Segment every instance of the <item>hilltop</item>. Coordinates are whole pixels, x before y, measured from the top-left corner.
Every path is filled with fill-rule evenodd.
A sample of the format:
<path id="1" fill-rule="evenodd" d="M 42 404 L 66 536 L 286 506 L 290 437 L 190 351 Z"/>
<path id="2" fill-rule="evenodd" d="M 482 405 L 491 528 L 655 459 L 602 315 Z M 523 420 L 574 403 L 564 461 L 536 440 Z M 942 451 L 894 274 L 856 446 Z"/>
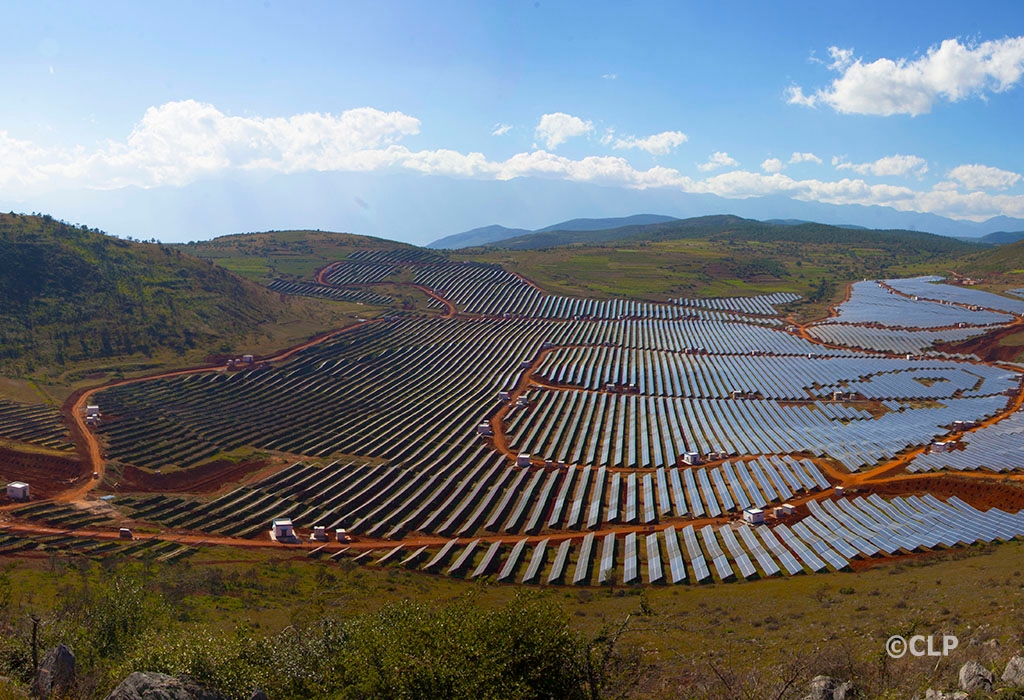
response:
<path id="1" fill-rule="evenodd" d="M 474 229 L 442 238 L 425 246 L 434 249 L 448 249 L 455 250 L 470 247 L 490 245 L 509 239 L 527 236 L 531 234 L 558 231 L 593 232 L 632 226 L 638 226 L 675 221 L 674 217 L 650 214 L 641 214 L 626 217 L 610 218 L 581 218 L 565 221 L 538 229 L 530 230 L 493 225 Z"/>
<path id="2" fill-rule="evenodd" d="M 576 244 L 597 245 L 610 243 L 647 241 L 654 242 L 693 238 L 727 238 L 756 241 L 783 241 L 848 245 L 862 245 L 866 242 L 904 252 L 916 251 L 926 253 L 965 253 L 977 250 L 977 245 L 933 234 L 902 230 L 873 230 L 806 222 L 774 222 L 753 220 L 731 215 L 715 215 L 656 223 L 624 226 L 600 230 L 551 230 L 534 232 L 493 243 L 489 247 L 522 250 L 550 248 Z"/>
<path id="3" fill-rule="evenodd" d="M 218 237 L 211 240 L 194 242 L 175 246 L 191 255 L 211 261 L 239 275 L 256 281 L 267 282 L 279 277 L 294 279 L 311 279 L 317 270 L 358 250 L 420 250 L 416 246 L 386 239 L 349 233 L 328 232 L 317 230 L 290 230 L 232 234 Z"/>
<path id="4" fill-rule="evenodd" d="M 296 328 L 306 322 L 318 326 L 325 318 L 314 319 L 322 310 L 308 300 L 287 299 L 222 268 L 171 246 L 123 240 L 83 226 L 72 226 L 48 216 L 5 214 L 0 215 L 0 299 L 0 372 L 9 376 L 29 375 L 38 370 L 62 370 L 96 361 L 124 365 L 127 357 L 153 364 L 187 356 L 200 360 L 210 352 L 229 352 L 235 343 L 252 342 L 255 336 L 281 343 L 294 331 L 304 338 L 309 328 Z"/>

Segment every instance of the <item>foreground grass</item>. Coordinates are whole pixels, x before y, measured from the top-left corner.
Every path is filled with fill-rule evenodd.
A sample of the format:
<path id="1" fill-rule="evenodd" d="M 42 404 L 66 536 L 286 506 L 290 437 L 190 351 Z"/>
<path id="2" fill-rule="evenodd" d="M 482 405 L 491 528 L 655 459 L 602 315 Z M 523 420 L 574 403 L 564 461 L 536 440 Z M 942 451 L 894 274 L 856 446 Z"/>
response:
<path id="1" fill-rule="evenodd" d="M 1024 644 L 1022 543 L 977 546 L 879 565 L 857 573 L 838 573 L 720 585 L 589 588 L 555 587 L 543 589 L 540 596 L 567 613 L 570 627 L 584 640 L 605 639 L 628 619 L 617 645 L 618 673 L 628 675 L 629 698 L 699 697 L 762 697 L 788 683 L 798 690 L 818 672 L 856 678 L 876 698 L 891 688 L 905 689 L 904 698 L 927 687 L 952 687 L 960 664 L 971 658 L 987 663 L 1003 663 Z M 394 568 L 377 569 L 214 547 L 176 565 L 147 564 L 145 580 L 171 604 L 173 625 L 228 633 L 243 627 L 259 637 L 310 624 L 327 613 L 344 618 L 380 611 L 404 600 L 435 607 L 469 599 L 476 610 L 500 611 L 510 604 L 523 587 L 461 581 Z M 100 580 L 114 562 L 87 562 L 78 557 L 3 558 L 9 585 L 7 610 L 21 615 L 51 609 L 72 584 Z M 884 653 L 884 641 L 893 634 L 955 634 L 961 646 L 948 658 L 890 660 Z"/>

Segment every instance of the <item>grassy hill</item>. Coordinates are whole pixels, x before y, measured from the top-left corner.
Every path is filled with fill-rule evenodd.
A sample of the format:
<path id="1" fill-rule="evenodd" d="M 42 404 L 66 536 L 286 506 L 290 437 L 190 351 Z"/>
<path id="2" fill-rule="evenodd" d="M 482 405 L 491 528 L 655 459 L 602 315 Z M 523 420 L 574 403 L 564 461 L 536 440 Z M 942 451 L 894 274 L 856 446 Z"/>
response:
<path id="1" fill-rule="evenodd" d="M 786 241 L 800 243 L 827 243 L 839 245 L 860 246 L 867 242 L 874 247 L 881 247 L 901 255 L 918 253 L 961 254 L 978 249 L 978 245 L 943 236 L 912 231 L 882 231 L 833 226 L 818 223 L 764 222 L 727 215 L 716 215 L 595 231 L 560 230 L 542 231 L 493 243 L 490 247 L 517 250 L 541 249 L 576 244 L 590 245 L 644 241 L 655 242 L 693 238 L 708 238 L 759 241 Z"/>
<path id="2" fill-rule="evenodd" d="M 153 365 L 185 359 L 201 361 L 208 353 L 231 351 L 234 343 L 280 343 L 303 338 L 325 325 L 339 324 L 346 309 L 315 304 L 310 300 L 287 299 L 233 274 L 228 270 L 169 246 L 121 240 L 84 227 L 74 227 L 47 216 L 0 214 L 0 300 L 0 375 L 21 376 L 47 371 L 53 376 L 101 363 L 125 367 L 127 357 Z"/>
<path id="3" fill-rule="evenodd" d="M 194 256 L 215 262 L 220 266 L 249 279 L 265 283 L 279 277 L 311 280 L 317 270 L 332 262 L 343 259 L 356 250 L 365 249 L 395 250 L 400 249 L 417 250 L 416 246 L 385 239 L 347 233 L 301 230 L 235 234 L 218 237 L 208 241 L 200 241 L 174 247 Z"/>
<path id="4" fill-rule="evenodd" d="M 845 284 L 868 277 L 931 274 L 955 267 L 959 260 L 985 249 L 980 245 L 920 232 L 860 230 L 812 223 L 775 224 L 722 215 L 604 231 L 535 233 L 488 247 L 458 252 L 467 258 L 499 263 L 531 278 L 549 290 L 573 295 L 612 296 L 627 295 L 654 300 L 675 296 L 730 296 L 783 291 L 804 295 L 801 314 L 811 317 L 822 312 L 829 301 L 837 301 Z"/>
<path id="5" fill-rule="evenodd" d="M 589 218 L 581 218 L 569 220 L 531 231 L 523 229 L 508 228 L 500 225 L 493 225 L 474 229 L 465 232 L 444 237 L 425 246 L 434 249 L 459 249 L 478 246 L 499 245 L 507 239 L 524 237 L 536 233 L 543 233 L 555 231 L 594 232 L 609 229 L 617 229 L 629 226 L 637 226 L 676 221 L 674 217 L 650 214 L 641 214 L 624 217 L 595 219 Z"/>

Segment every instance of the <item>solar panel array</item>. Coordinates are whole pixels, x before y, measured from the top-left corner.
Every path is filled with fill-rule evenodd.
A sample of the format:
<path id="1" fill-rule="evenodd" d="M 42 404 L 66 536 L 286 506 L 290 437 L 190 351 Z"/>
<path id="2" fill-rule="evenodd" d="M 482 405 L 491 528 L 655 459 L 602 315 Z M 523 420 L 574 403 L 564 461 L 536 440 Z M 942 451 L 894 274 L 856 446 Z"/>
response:
<path id="1" fill-rule="evenodd" d="M 1020 315 L 1024 314 L 1024 301 L 1013 299 L 1000 295 L 968 287 L 939 283 L 943 278 L 935 276 L 925 276 L 921 277 L 885 280 L 888 285 L 902 293 L 917 296 L 921 299 L 934 300 L 980 307 L 984 309 L 992 309 L 1005 313 Z"/>
<path id="2" fill-rule="evenodd" d="M 1024 411 L 1019 410 L 999 422 L 970 432 L 957 441 L 950 451 L 929 451 L 914 458 L 907 468 L 908 472 L 924 472 L 945 469 L 964 471 L 986 470 L 993 472 L 1024 470 Z"/>
<path id="3" fill-rule="evenodd" d="M 970 327 L 964 328 L 950 328 L 935 330 L 914 330 L 838 324 L 819 324 L 809 328 L 808 333 L 816 339 L 826 343 L 896 354 L 925 354 L 949 357 L 958 356 L 941 353 L 931 347 L 936 343 L 962 341 L 988 331 L 987 328 Z M 978 359 L 971 355 L 966 357 Z"/>
<path id="4" fill-rule="evenodd" d="M 977 326 L 1000 324 L 1012 321 L 1012 317 L 1006 314 L 982 310 L 975 310 L 938 303 L 934 300 L 953 300 L 957 295 L 946 292 L 945 285 L 920 284 L 919 280 L 887 280 L 886 284 L 910 296 L 904 296 L 887 289 L 875 281 L 864 281 L 852 285 L 850 298 L 836 309 L 837 315 L 823 323 L 878 323 L 885 326 L 903 328 L 936 328 L 956 325 L 960 323 Z M 919 294 L 917 299 L 911 298 Z"/>
<path id="5" fill-rule="evenodd" d="M 547 556 L 552 541 L 543 538 L 530 549 L 528 540 L 494 540 L 486 545 L 480 540 L 446 542 L 431 556 L 409 557 L 400 564 L 472 579 L 491 574 L 501 581 L 529 583 L 586 585 L 613 583 L 711 583 L 849 569 L 851 562 L 889 554 L 929 551 L 979 542 L 1004 541 L 1024 537 L 1024 511 L 1011 513 L 992 508 L 982 512 L 954 496 L 945 501 L 932 496 L 883 498 L 877 495 L 808 502 L 809 512 L 796 522 L 752 527 L 742 523 L 696 528 L 690 524 L 679 532 L 674 526 L 641 535 L 634 531 L 618 536 L 623 549 L 616 551 L 616 533 L 609 533 L 597 540 L 592 532 L 578 540 L 560 540 L 551 559 Z M 373 562 L 379 565 L 398 563 L 401 544 Z"/>

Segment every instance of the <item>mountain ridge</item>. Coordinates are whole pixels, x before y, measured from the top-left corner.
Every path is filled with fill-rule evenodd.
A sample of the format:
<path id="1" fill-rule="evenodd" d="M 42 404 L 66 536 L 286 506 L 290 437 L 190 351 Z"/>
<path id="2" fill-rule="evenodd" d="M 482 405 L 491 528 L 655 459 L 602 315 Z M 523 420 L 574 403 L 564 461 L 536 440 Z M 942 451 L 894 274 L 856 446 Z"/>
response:
<path id="1" fill-rule="evenodd" d="M 535 233 L 543 233 L 555 231 L 576 231 L 580 232 L 608 230 L 628 226 L 662 223 L 676 220 L 676 217 L 653 214 L 637 214 L 625 217 L 583 218 L 572 219 L 533 230 L 506 227 L 496 224 L 474 229 L 442 238 L 427 244 L 425 248 L 454 250 L 464 248 L 489 245 L 503 240 Z"/>

